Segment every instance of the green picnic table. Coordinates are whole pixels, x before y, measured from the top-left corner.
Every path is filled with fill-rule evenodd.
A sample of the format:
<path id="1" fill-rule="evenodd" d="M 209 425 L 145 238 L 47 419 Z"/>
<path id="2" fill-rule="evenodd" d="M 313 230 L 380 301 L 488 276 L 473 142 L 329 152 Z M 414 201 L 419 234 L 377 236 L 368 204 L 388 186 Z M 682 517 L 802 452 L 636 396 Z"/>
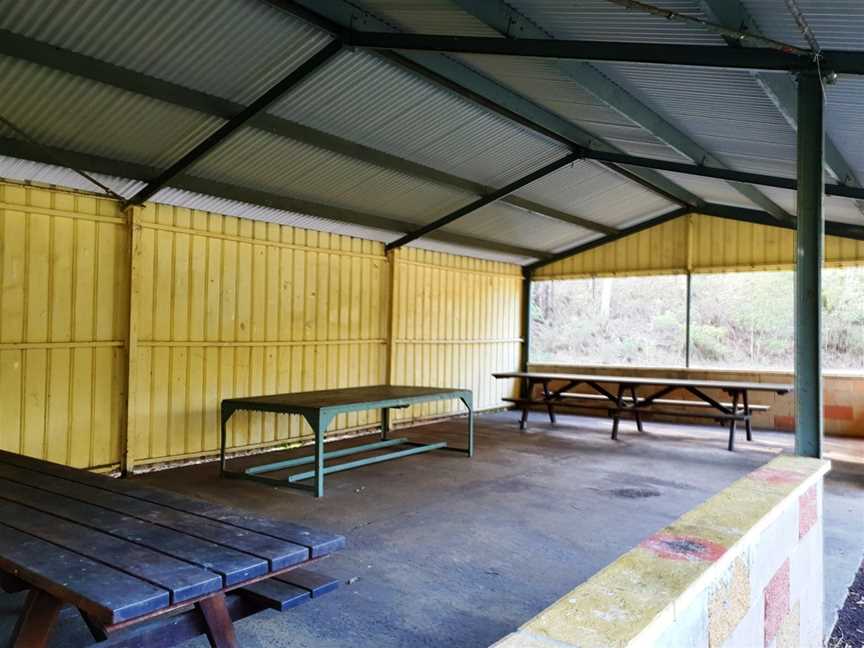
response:
<path id="1" fill-rule="evenodd" d="M 223 476 L 251 479 L 275 485 L 312 490 L 317 498 L 324 495 L 324 475 L 436 450 L 449 450 L 473 456 L 473 393 L 467 389 L 408 386 L 375 385 L 360 387 L 225 399 L 221 403 L 221 425 L 220 470 Z M 226 457 L 227 423 L 235 411 L 254 411 L 301 415 L 306 419 L 315 434 L 315 450 L 313 455 L 255 466 L 241 471 L 228 470 Z M 463 448 L 449 447 L 447 442 L 419 443 L 403 438 L 389 438 L 390 409 L 406 407 L 418 403 L 451 399 L 460 399 L 468 410 L 467 433 L 467 445 Z M 375 409 L 382 410 L 381 436 L 380 441 L 324 452 L 324 438 L 328 426 L 338 414 Z M 325 465 L 326 460 L 399 447 L 403 448 L 332 465 Z M 312 463 L 312 469 L 282 477 L 266 477 L 267 473 L 285 471 Z M 314 485 L 301 483 L 311 479 Z"/>

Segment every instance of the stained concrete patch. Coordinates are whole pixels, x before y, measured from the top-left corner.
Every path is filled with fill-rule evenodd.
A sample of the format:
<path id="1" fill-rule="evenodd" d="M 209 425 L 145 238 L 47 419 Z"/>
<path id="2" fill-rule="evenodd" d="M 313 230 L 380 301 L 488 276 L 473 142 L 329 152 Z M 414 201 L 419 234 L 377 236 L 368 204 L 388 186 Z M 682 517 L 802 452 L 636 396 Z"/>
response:
<path id="1" fill-rule="evenodd" d="M 639 499 L 644 498 L 657 497 L 662 494 L 656 489 L 644 488 L 621 488 L 619 489 L 614 489 L 609 492 L 616 497 L 630 499 Z"/>
<path id="2" fill-rule="evenodd" d="M 711 593 L 708 606 L 709 626 L 709 647 L 714 648 L 723 645 L 748 612 L 751 600 L 750 573 L 747 562 L 740 556 L 734 561 L 720 586 Z"/>
<path id="3" fill-rule="evenodd" d="M 817 504 L 817 488 L 815 484 L 799 497 L 799 539 L 803 538 L 814 525 L 818 519 Z"/>

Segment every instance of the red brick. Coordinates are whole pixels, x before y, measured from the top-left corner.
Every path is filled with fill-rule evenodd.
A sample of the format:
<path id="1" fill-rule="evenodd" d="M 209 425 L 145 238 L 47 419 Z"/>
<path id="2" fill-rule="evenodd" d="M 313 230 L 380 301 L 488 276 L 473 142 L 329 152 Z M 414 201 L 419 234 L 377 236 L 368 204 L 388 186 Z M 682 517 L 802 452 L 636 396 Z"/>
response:
<path id="1" fill-rule="evenodd" d="M 799 539 L 803 538 L 816 522 L 818 514 L 817 505 L 817 488 L 815 484 L 799 497 Z"/>
<path id="2" fill-rule="evenodd" d="M 853 420 L 854 416 L 853 408 L 849 406 L 831 405 L 826 405 L 824 408 L 824 416 L 829 419 L 844 420 Z"/>
<path id="3" fill-rule="evenodd" d="M 795 426 L 795 421 L 794 416 L 788 416 L 774 415 L 774 428 L 782 430 L 794 430 Z"/>
<path id="4" fill-rule="evenodd" d="M 767 648 L 775 637 L 784 619 L 790 611 L 790 564 L 787 558 L 764 589 L 764 644 Z"/>

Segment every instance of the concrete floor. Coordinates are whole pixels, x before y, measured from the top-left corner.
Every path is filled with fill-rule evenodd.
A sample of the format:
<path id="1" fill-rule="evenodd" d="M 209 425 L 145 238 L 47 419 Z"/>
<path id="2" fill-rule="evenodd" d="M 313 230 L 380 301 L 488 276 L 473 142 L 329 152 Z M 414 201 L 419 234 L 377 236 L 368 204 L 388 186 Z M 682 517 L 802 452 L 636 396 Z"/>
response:
<path id="1" fill-rule="evenodd" d="M 519 433 L 515 413 L 481 415 L 477 422 L 477 454 L 473 460 L 444 452 L 413 457 L 334 475 L 326 480 L 327 496 L 319 501 L 302 492 L 216 478 L 216 465 L 204 464 L 139 476 L 143 482 L 344 534 L 349 548 L 324 562 L 319 569 L 350 583 L 334 593 L 283 614 L 267 612 L 238 623 L 238 634 L 243 647 L 351 647 L 488 646 L 657 530 L 766 461 L 792 441 L 790 435 L 757 432 L 754 444 L 740 443 L 736 453 L 725 452 L 725 434 L 720 428 L 651 423 L 641 436 L 626 422 L 619 443 L 610 442 L 608 420 L 563 415 L 554 429 L 536 413 L 527 433 Z M 832 621 L 864 551 L 864 464 L 837 462 L 826 486 L 827 620 Z M 439 423 L 405 431 L 411 438 L 461 441 L 465 421 Z M 21 597 L 0 597 L 0 622 L 7 627 Z M 864 455 L 864 442 L 841 445 L 845 458 Z M 67 644 L 85 630 L 73 624 L 63 629 Z M 262 463 L 261 457 L 249 457 L 236 463 Z M 199 640 L 188 647 L 207 645 Z"/>

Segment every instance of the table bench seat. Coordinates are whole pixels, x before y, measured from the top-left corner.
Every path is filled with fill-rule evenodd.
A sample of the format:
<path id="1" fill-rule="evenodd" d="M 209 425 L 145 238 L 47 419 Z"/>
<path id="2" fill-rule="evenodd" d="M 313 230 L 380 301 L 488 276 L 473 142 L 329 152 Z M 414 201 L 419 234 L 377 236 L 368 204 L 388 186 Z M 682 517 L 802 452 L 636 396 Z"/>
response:
<path id="1" fill-rule="evenodd" d="M 12 647 L 44 647 L 64 605 L 70 605 L 82 615 L 95 640 L 106 646 L 170 646 L 205 632 L 213 646 L 232 648 L 238 646 L 231 621 L 270 607 L 286 608 L 304 597 L 313 598 L 333 590 L 339 582 L 304 567 L 344 546 L 344 538 L 285 521 L 264 518 L 181 495 L 6 452 L 0 451 L 0 586 L 8 591 L 28 591 L 26 604 L 13 633 Z"/>
<path id="2" fill-rule="evenodd" d="M 669 399 L 659 398 L 652 401 L 652 404 L 681 407 L 712 408 L 711 404 L 703 401 L 692 399 Z M 580 400 L 601 401 L 609 401 L 604 395 L 597 394 L 565 392 L 560 395 L 561 397 Z M 750 404 L 748 407 L 751 412 L 757 411 L 764 412 L 770 409 L 770 405 L 758 404 Z M 632 397 L 625 396 L 621 400 L 626 403 L 633 403 Z M 731 409 L 734 405 L 730 402 L 722 402 L 719 404 Z M 536 401 L 540 404 L 544 404 L 545 401 Z M 639 398 L 640 403 L 645 399 Z"/>

